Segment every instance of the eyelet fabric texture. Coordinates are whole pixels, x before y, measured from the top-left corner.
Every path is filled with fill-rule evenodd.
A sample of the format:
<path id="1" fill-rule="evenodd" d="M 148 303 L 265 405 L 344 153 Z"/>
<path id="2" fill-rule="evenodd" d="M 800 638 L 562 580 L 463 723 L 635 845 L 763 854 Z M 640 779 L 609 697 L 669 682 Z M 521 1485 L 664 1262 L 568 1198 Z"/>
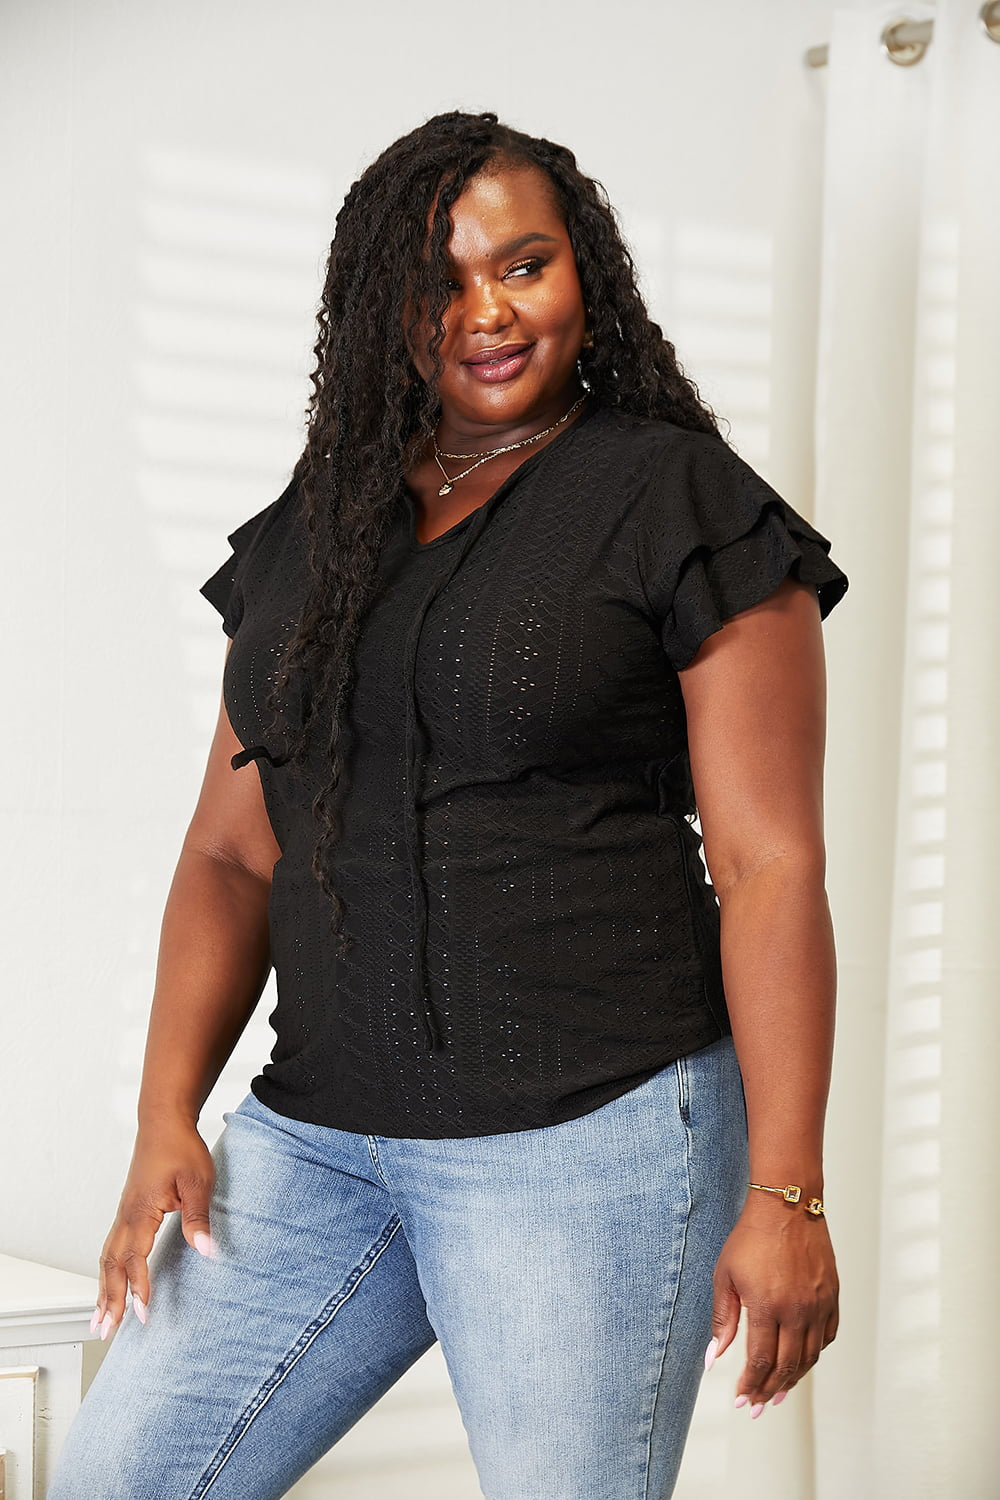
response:
<path id="1" fill-rule="evenodd" d="M 415 543 L 414 502 L 404 488 L 379 567 L 379 587 L 358 641 L 354 690 L 344 731 L 336 878 L 352 948 L 342 959 L 333 953 L 327 904 L 309 866 L 317 830 L 310 803 L 326 778 L 322 714 L 305 768 L 288 766 L 264 708 L 276 661 L 309 587 L 305 527 L 294 486 L 230 535 L 233 554 L 202 587 L 233 639 L 224 679 L 225 702 L 246 761 L 254 760 L 281 855 L 274 873 L 269 915 L 277 990 L 274 1052 L 252 1085 L 257 1098 L 280 1114 L 351 1131 L 424 1139 L 480 1135 L 559 1124 L 619 1097 L 667 1064 L 731 1032 L 720 970 L 718 904 L 700 856 L 679 672 L 726 619 L 768 596 L 789 572 L 815 587 L 824 619 L 849 586 L 823 537 L 719 437 L 595 405 L 521 465 L 475 513 L 425 546 Z"/>

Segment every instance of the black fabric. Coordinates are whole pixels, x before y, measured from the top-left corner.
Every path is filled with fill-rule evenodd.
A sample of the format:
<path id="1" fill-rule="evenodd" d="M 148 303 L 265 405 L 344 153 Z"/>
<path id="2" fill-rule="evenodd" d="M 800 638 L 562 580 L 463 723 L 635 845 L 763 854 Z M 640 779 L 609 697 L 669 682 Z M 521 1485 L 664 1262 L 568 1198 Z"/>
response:
<path id="1" fill-rule="evenodd" d="M 272 1058 L 251 1085 L 260 1101 L 289 1117 L 360 1132 L 439 1139 L 536 1128 L 575 1118 L 621 1095 L 673 1060 L 731 1032 L 721 973 L 718 904 L 700 858 L 679 671 L 729 616 L 765 598 L 789 572 L 815 586 L 823 619 L 848 588 L 827 541 L 719 438 L 593 406 L 550 444 L 527 459 L 482 507 L 425 546 L 416 541 L 414 501 L 404 489 L 380 567 L 380 588 L 358 640 L 355 690 L 344 732 L 337 875 L 353 947 L 343 960 L 334 954 L 327 903 L 309 868 L 317 829 L 309 807 L 324 775 L 326 725 L 314 736 L 305 772 L 283 760 L 283 740 L 264 707 L 277 656 L 300 611 L 308 580 L 305 527 L 294 485 L 230 536 L 234 555 L 202 586 L 234 641 L 224 676 L 225 705 L 244 750 L 233 765 L 255 760 L 278 845 L 269 912 L 278 997 Z"/>

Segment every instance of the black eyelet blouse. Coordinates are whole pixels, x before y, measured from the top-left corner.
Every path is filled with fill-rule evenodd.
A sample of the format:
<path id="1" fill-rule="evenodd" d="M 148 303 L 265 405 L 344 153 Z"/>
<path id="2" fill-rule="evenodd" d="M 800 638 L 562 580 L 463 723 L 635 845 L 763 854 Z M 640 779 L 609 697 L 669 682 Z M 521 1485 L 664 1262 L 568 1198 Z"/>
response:
<path id="1" fill-rule="evenodd" d="M 352 948 L 344 958 L 334 952 L 326 900 L 309 867 L 317 831 L 310 804 L 325 780 L 319 733 L 305 773 L 286 762 L 264 706 L 278 656 L 301 608 L 308 581 L 305 529 L 294 485 L 228 537 L 234 553 L 202 587 L 233 640 L 223 680 L 226 710 L 245 751 L 233 759 L 237 775 L 254 759 L 281 856 L 274 870 L 268 917 L 277 989 L 272 1057 L 251 1084 L 259 1100 L 285 1116 L 351 1131 L 428 1139 L 500 1133 L 560 1124 L 615 1099 L 672 1061 L 731 1032 L 721 972 L 719 906 L 700 856 L 679 672 L 727 618 L 768 596 L 788 573 L 815 586 L 823 619 L 849 586 L 823 537 L 720 438 L 590 403 L 578 420 L 526 460 L 480 508 L 426 545 L 416 540 L 414 503 L 405 488 L 380 562 L 379 592 L 361 627 L 353 695 L 343 737 L 336 878 Z"/>

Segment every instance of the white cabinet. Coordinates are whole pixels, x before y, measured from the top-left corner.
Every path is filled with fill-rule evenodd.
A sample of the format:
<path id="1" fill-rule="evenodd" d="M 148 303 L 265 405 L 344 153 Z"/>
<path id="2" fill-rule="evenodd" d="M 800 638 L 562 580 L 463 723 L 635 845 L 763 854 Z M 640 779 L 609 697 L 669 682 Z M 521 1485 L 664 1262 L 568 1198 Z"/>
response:
<path id="1" fill-rule="evenodd" d="M 73 1417 L 105 1346 L 88 1331 L 97 1295 L 97 1280 L 7 1256 L 0 1255 L 0 1448 L 3 1452 L 3 1477 L 0 1487 L 2 1500 L 44 1500 L 49 1473 Z"/>

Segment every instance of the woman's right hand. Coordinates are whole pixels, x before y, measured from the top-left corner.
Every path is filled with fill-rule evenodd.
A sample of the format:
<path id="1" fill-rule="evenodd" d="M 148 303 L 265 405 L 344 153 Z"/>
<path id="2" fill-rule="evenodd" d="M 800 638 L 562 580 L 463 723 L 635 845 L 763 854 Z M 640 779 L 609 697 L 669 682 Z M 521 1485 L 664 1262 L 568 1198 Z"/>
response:
<path id="1" fill-rule="evenodd" d="M 180 1209 L 183 1236 L 192 1248 L 212 1258 L 217 1252 L 211 1237 L 209 1214 L 215 1171 L 212 1155 L 193 1123 L 185 1118 L 140 1126 L 116 1217 L 101 1252 L 99 1293 L 90 1331 L 100 1330 L 102 1341 L 124 1316 L 127 1291 L 131 1290 L 135 1313 L 144 1324 L 151 1295 L 147 1260 L 165 1214 Z"/>

